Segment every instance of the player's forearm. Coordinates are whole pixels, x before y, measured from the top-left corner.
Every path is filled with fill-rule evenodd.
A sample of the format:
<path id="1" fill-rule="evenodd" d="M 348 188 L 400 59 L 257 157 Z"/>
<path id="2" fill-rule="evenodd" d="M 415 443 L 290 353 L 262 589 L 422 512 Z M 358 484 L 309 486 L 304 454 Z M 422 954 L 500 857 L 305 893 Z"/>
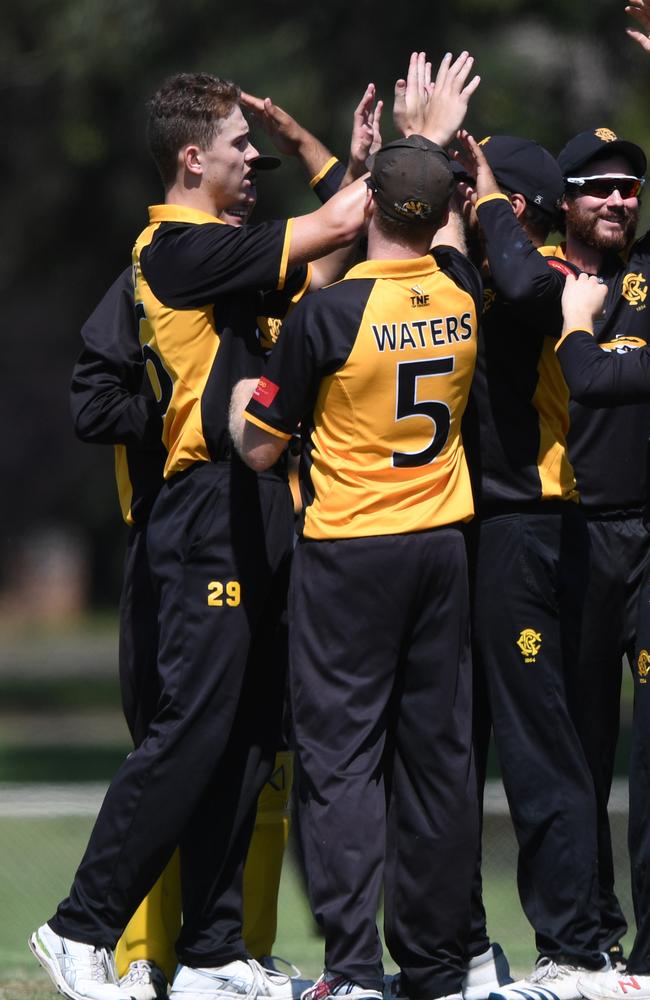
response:
<path id="1" fill-rule="evenodd" d="M 296 149 L 296 155 L 305 170 L 310 181 L 317 177 L 321 173 L 328 163 L 332 162 L 335 158 L 329 149 L 318 139 L 303 128 Z"/>
<path id="2" fill-rule="evenodd" d="M 229 412 L 229 428 L 231 437 L 239 454 L 243 456 L 243 438 L 245 426 L 244 411 L 258 383 L 258 378 L 241 379 L 234 387 L 231 396 Z"/>
<path id="3" fill-rule="evenodd" d="M 575 328 L 566 333 L 556 348 L 558 357 L 572 398 L 584 405 L 594 407 L 648 402 L 650 398 L 650 350 L 643 348 L 620 355 L 602 350 L 594 340 L 588 328 L 582 329 Z"/>
<path id="4" fill-rule="evenodd" d="M 323 258 L 334 251 L 353 243 L 365 223 L 366 212 L 370 199 L 370 192 L 364 180 L 359 180 L 338 193 L 317 211 L 293 220 L 288 262 L 292 266 Z"/>

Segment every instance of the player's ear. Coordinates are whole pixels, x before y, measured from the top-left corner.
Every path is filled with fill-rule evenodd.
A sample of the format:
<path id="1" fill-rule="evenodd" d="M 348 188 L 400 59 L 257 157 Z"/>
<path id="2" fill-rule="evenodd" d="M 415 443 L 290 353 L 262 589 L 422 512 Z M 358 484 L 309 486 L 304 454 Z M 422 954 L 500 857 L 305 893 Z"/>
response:
<path id="1" fill-rule="evenodd" d="M 184 169 L 195 175 L 200 175 L 203 173 L 202 150 L 196 145 L 188 145 L 179 150 L 179 165 Z"/>
<path id="2" fill-rule="evenodd" d="M 513 207 L 516 217 L 520 218 L 526 210 L 526 200 L 522 193 L 510 193 L 509 199 Z"/>

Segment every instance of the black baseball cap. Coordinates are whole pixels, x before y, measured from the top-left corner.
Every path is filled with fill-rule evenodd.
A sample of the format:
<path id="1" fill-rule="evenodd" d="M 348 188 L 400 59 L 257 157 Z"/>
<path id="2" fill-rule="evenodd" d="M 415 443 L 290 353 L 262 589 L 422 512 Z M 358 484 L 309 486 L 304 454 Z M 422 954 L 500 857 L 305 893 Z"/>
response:
<path id="1" fill-rule="evenodd" d="M 454 186 L 450 158 L 443 148 L 423 136 L 415 134 L 383 145 L 368 161 L 375 200 L 387 216 L 396 220 L 414 223 L 437 223 L 444 215 Z"/>
<path id="2" fill-rule="evenodd" d="M 601 127 L 589 131 L 583 132 L 570 139 L 558 156 L 558 163 L 565 178 L 574 174 L 594 158 L 604 157 L 619 154 L 625 157 L 629 161 L 635 176 L 642 177 L 646 174 L 647 160 L 643 149 L 634 143 L 619 138 L 610 128 Z"/>
<path id="3" fill-rule="evenodd" d="M 510 192 L 523 194 L 528 202 L 535 205 L 550 217 L 555 219 L 564 190 L 564 183 L 562 174 L 554 157 L 545 148 L 535 141 L 523 138 L 503 135 L 494 135 L 481 140 L 480 145 L 499 186 Z"/>
<path id="4" fill-rule="evenodd" d="M 253 169 L 258 170 L 272 170 L 278 168 L 282 162 L 280 158 L 272 155 L 260 155 L 249 162 Z"/>

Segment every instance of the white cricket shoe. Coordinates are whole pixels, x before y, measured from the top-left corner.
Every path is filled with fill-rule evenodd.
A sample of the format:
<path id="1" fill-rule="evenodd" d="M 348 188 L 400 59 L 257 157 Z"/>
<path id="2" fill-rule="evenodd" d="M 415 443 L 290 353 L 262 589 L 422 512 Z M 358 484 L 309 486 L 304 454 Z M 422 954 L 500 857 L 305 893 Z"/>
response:
<path id="1" fill-rule="evenodd" d="M 346 1000 L 383 1000 L 383 993 L 379 991 L 365 988 L 341 975 L 332 974 L 325 970 L 313 986 L 302 993 L 302 1000 L 327 1000 L 334 997 L 346 997 Z"/>
<path id="2" fill-rule="evenodd" d="M 165 974 L 156 964 L 149 960 L 141 959 L 131 962 L 125 975 L 119 979 L 119 986 L 136 1000 L 167 1000 L 167 990 L 168 986 Z"/>
<path id="3" fill-rule="evenodd" d="M 253 959 L 247 961 L 237 960 L 220 967 L 191 968 L 182 964 L 178 967 L 171 989 L 170 1000 L 255 1000 L 266 997 L 276 1000 L 293 1000 L 290 977 L 282 973 L 264 968 Z"/>
<path id="4" fill-rule="evenodd" d="M 301 994 L 314 985 L 314 981 L 306 978 L 302 978 L 302 974 L 299 968 L 293 963 L 283 958 L 273 955 L 268 955 L 259 959 L 259 963 L 266 971 L 278 973 L 282 971 L 278 966 L 279 964 L 288 970 L 287 974 L 290 980 L 291 991 L 293 1000 L 300 1000 Z"/>
<path id="5" fill-rule="evenodd" d="M 650 1000 L 650 975 L 641 975 L 627 974 L 615 971 L 603 971 L 581 976 L 578 981 L 578 989 L 581 995 L 592 1000 L 623 1000 L 627 997 L 632 997 L 639 1000 Z"/>
<path id="6" fill-rule="evenodd" d="M 507 958 L 499 944 L 494 941 L 486 951 L 470 960 L 462 983 L 462 990 L 463 1000 L 486 1000 L 492 992 L 499 991 L 500 987 L 513 983 Z"/>
<path id="7" fill-rule="evenodd" d="M 59 992 L 69 1000 L 133 1000 L 132 994 L 118 985 L 112 951 L 60 937 L 48 925 L 44 924 L 30 936 L 28 943 L 31 950 L 50 977 Z"/>
<path id="8" fill-rule="evenodd" d="M 579 978 L 593 971 L 586 968 L 562 963 L 557 963 L 548 957 L 541 957 L 537 962 L 535 968 L 527 978 L 516 981 L 497 990 L 493 990 L 490 996 L 491 1000 L 579 1000 L 581 994 L 577 986 Z M 606 965 L 603 971 L 612 970 L 609 960 L 605 955 Z"/>

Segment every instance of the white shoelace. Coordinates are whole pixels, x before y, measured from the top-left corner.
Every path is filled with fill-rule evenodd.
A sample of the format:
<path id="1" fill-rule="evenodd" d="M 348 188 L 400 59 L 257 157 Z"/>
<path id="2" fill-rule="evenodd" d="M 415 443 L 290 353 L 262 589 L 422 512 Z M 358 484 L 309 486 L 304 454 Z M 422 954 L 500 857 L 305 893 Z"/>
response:
<path id="1" fill-rule="evenodd" d="M 566 965 L 559 965 L 551 959 L 541 961 L 528 978 L 529 981 L 535 983 L 539 982 L 546 978 L 551 979 L 559 979 L 569 975 L 575 975 L 578 970 L 577 967 Z"/>
<path id="2" fill-rule="evenodd" d="M 254 959 L 249 959 L 247 963 L 253 972 L 253 985 L 254 991 L 260 992 L 264 996 L 266 981 L 269 980 L 275 986 L 287 985 L 291 982 L 289 976 L 276 970 L 267 969 Z"/>
<path id="3" fill-rule="evenodd" d="M 128 972 L 120 980 L 120 986 L 139 985 L 149 985 L 152 980 L 152 966 L 149 960 L 135 960 L 130 964 Z"/>
<path id="4" fill-rule="evenodd" d="M 291 971 L 285 974 L 290 978 L 302 978 L 302 971 L 291 961 L 275 955 L 268 955 L 262 960 L 261 964 L 263 969 L 268 972 L 279 972 L 279 970 L 274 967 L 270 967 L 263 963 L 268 960 L 274 963 L 280 963 Z"/>
<path id="5" fill-rule="evenodd" d="M 105 949 L 96 948 L 88 953 L 88 960 L 77 955 L 73 956 L 68 954 L 68 958 L 72 964 L 77 966 L 77 973 L 83 970 L 82 974 L 85 979 L 87 970 L 87 979 L 92 982 L 114 984 L 115 980 L 111 973 L 111 962 L 109 952 Z"/>

